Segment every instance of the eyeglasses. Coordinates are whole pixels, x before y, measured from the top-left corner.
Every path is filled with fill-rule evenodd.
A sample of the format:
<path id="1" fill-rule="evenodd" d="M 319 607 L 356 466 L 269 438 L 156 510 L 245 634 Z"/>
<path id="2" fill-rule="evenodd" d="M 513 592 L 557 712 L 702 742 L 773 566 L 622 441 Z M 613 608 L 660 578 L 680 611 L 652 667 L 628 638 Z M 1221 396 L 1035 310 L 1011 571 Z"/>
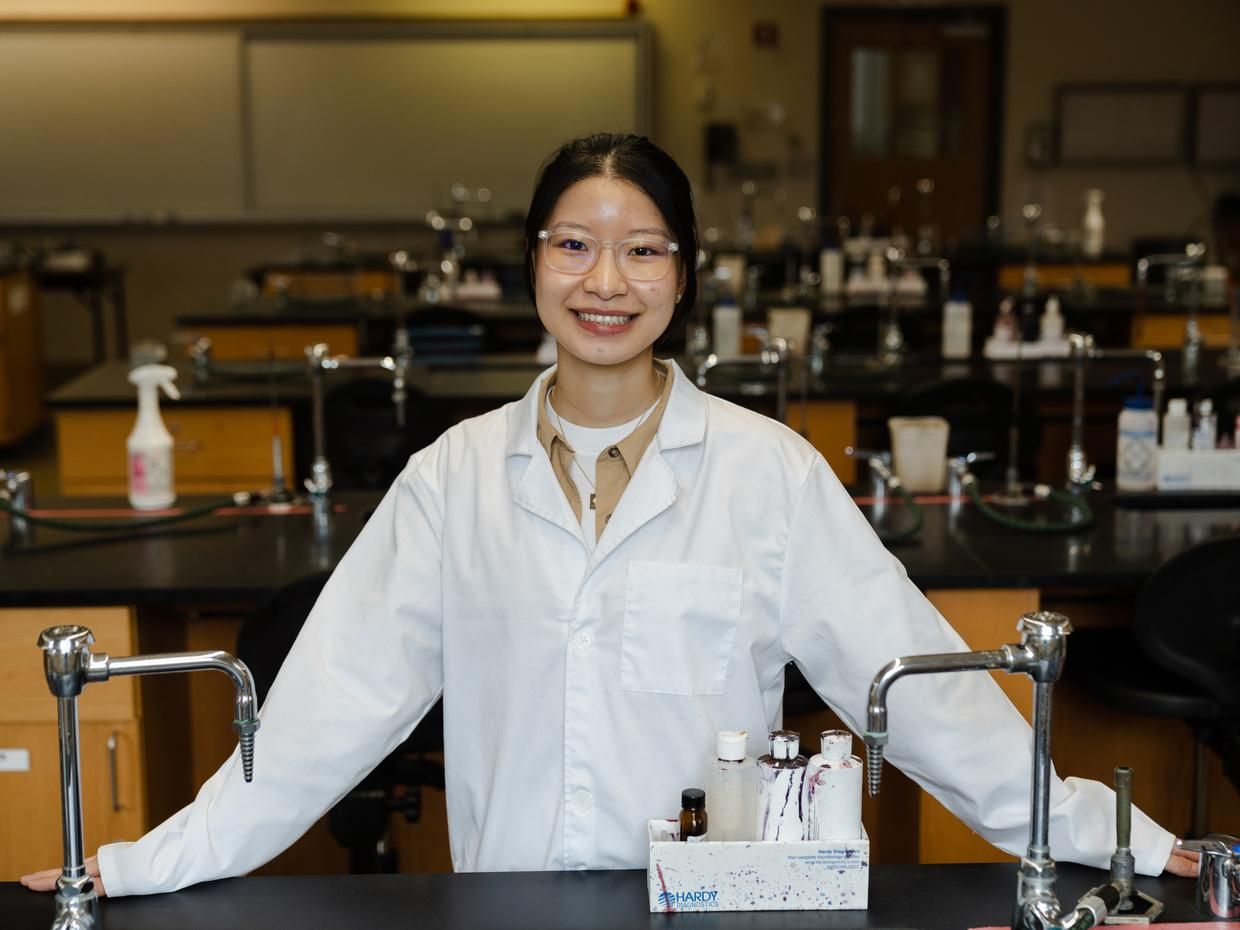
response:
<path id="1" fill-rule="evenodd" d="M 617 241 L 601 240 L 579 232 L 541 230 L 538 234 L 547 264 L 553 270 L 568 274 L 586 274 L 596 266 L 603 249 L 611 249 L 620 273 L 627 279 L 637 281 L 654 281 L 662 279 L 674 264 L 673 255 L 679 251 L 678 243 L 656 237 L 639 237 Z"/>

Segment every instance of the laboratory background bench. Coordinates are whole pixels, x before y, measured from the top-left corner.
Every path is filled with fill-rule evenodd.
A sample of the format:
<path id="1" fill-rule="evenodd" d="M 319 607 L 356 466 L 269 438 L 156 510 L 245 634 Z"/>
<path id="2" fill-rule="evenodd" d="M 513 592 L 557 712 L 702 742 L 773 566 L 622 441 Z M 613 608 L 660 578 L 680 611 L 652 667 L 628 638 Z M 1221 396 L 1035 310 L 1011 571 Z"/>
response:
<path id="1" fill-rule="evenodd" d="M 1063 480 L 1072 420 L 1073 366 L 1065 359 L 1021 363 L 980 359 L 952 361 L 909 354 L 899 366 L 881 367 L 870 354 L 829 353 L 820 374 L 806 369 L 803 393 L 800 367 L 788 365 L 785 421 L 815 445 L 845 484 L 859 480 L 858 462 L 844 454 L 846 447 L 889 449 L 887 421 L 911 392 L 956 378 L 995 383 L 1019 391 L 1026 427 L 1035 426 L 1041 437 L 1025 436 L 1022 478 L 1058 483 Z M 280 437 L 284 474 L 295 487 L 308 475 L 312 457 L 311 382 L 302 369 L 286 360 L 271 378 L 250 366 L 243 381 L 235 368 L 199 382 L 188 363 L 177 363 L 181 401 L 163 401 L 160 411 L 173 437 L 178 491 L 205 494 L 267 487 L 272 477 L 272 435 Z M 124 495 L 126 487 L 125 439 L 133 424 L 135 393 L 125 363 L 113 362 L 92 369 L 49 394 L 47 401 L 55 427 L 60 489 L 62 495 Z M 403 434 L 414 449 L 429 442 L 450 425 L 521 397 L 544 367 L 530 352 L 416 360 L 408 378 L 408 424 Z M 1116 418 L 1125 396 L 1150 387 L 1153 366 L 1145 359 L 1116 359 L 1091 362 L 1085 371 L 1084 440 L 1087 455 L 1105 474 L 1114 464 Z M 376 389 L 349 408 L 327 432 L 328 460 L 375 442 L 377 432 L 397 429 L 383 375 L 335 373 L 324 383 L 330 409 L 334 390 L 368 381 Z M 724 364 L 708 372 L 708 391 L 769 415 L 776 413 L 777 395 L 774 371 Z M 1196 381 L 1185 381 L 1179 352 L 1165 352 L 1166 397 L 1185 396 L 1191 401 L 1219 389 L 1228 379 L 1224 353 L 1210 349 L 1202 356 Z M 677 358 L 689 378 L 697 377 L 694 360 Z M 971 450 L 1004 453 L 1006 432 L 999 448 Z"/>
<path id="2" fill-rule="evenodd" d="M 205 649 L 235 650 L 238 630 L 265 597 L 292 580 L 334 567 L 380 497 L 371 492 L 335 494 L 336 513 L 328 537 L 316 537 L 309 512 L 228 514 L 128 537 L 93 538 L 37 527 L 26 540 L 12 535 L 0 521 L 0 646 L 0 745 L 31 748 L 30 772 L 1 774 L 0 821 L 10 825 L 0 843 L 0 880 L 40 864 L 59 862 L 55 703 L 48 692 L 35 642 L 41 629 L 60 623 L 81 623 L 95 631 L 96 649 L 115 655 Z M 1240 510 L 1156 510 L 1116 508 L 1105 495 L 1093 495 L 1094 524 L 1084 533 L 1028 536 L 987 521 L 969 505 L 936 498 L 924 500 L 925 527 L 911 539 L 891 547 L 915 582 L 975 650 L 1017 641 L 1016 618 L 1031 609 L 1060 609 L 1079 627 L 1128 625 L 1137 588 L 1163 561 L 1201 540 L 1240 533 Z M 231 685 L 223 675 L 195 675 L 119 679 L 89 688 L 81 701 L 87 848 L 139 835 L 185 804 L 233 749 Z M 1061 771 L 1109 782 L 1116 763 L 1135 767 L 1134 800 L 1157 820 L 1180 832 L 1188 823 L 1192 733 L 1177 721 L 1139 717 L 1102 706 L 1067 679 L 1058 686 L 1054 753 Z M 1005 858 L 894 770 L 884 786 L 881 806 L 866 798 L 863 813 L 878 863 L 988 861 Z M 391 840 L 405 871 L 449 870 L 443 793 L 424 789 L 422 820 L 414 826 L 394 817 Z M 265 870 L 269 874 L 344 872 L 347 860 L 322 823 Z M 1214 758 L 1210 762 L 1211 829 L 1227 830 L 1240 820 L 1240 797 Z M 787 713 L 786 725 L 809 736 L 839 723 L 815 698 Z M 995 676 L 1025 716 L 1029 716 L 1031 688 L 1023 676 Z M 115 501 L 43 499 L 38 506 L 57 516 Z M 896 533 L 909 516 L 900 505 L 888 505 L 878 529 Z"/>
<path id="3" fill-rule="evenodd" d="M 537 872 L 312 877 L 250 877 L 213 882 L 166 895 L 102 900 L 104 930 L 253 930 L 296 926 L 300 930 L 369 930 L 376 927 L 439 930 L 707 930 L 954 930 L 1010 926 L 1016 880 L 1014 865 L 964 864 L 956 865 L 876 865 L 871 872 L 867 911 L 780 911 L 675 914 L 649 913 L 644 871 Z M 0 883 L 0 925 L 9 930 L 47 930 L 52 912 L 52 895 L 31 893 L 15 883 Z M 1137 877 L 1135 887 L 1165 903 L 1161 923 L 1210 921 L 1193 907 L 1195 883 L 1188 879 Z M 1061 904 L 1071 902 L 1106 878 L 1106 872 L 1060 863 L 1058 891 Z"/>

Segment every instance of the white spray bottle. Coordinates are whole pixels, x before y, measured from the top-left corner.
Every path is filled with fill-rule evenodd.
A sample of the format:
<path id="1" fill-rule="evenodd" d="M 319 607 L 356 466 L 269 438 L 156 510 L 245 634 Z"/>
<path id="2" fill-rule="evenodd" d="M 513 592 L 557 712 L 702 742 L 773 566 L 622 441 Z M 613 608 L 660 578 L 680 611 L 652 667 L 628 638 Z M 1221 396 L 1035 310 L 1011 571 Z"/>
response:
<path id="1" fill-rule="evenodd" d="M 137 420 L 127 440 L 128 466 L 128 495 L 131 506 L 136 509 L 149 510 L 169 507 L 175 500 L 173 473 L 173 440 L 160 415 L 158 393 L 161 388 L 171 399 L 179 399 L 180 395 L 174 383 L 177 374 L 176 369 L 166 365 L 146 364 L 129 371 L 128 380 L 138 388 L 139 404 Z"/>

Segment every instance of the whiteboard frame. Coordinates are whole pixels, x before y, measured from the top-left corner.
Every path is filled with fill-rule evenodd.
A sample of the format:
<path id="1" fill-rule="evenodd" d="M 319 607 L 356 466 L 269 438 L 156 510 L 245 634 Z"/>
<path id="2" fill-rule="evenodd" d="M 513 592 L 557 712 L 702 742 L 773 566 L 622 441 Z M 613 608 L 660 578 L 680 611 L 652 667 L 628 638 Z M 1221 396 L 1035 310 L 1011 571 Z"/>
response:
<path id="1" fill-rule="evenodd" d="M 405 214 L 379 213 L 267 212 L 256 207 L 255 174 L 248 46 L 251 41 L 403 39 L 628 39 L 634 41 L 636 64 L 633 90 L 637 133 L 650 135 L 653 121 L 653 42 L 650 24 L 637 19 L 609 21 L 421 21 L 387 20 L 304 22 L 149 21 L 141 22 L 22 21 L 0 23 L 0 33 L 41 32 L 108 33 L 160 32 L 226 32 L 238 36 L 237 68 L 239 73 L 240 153 L 243 212 L 237 214 L 188 211 L 165 215 L 161 212 L 144 212 L 37 215 L 0 215 L 0 228 L 80 227 L 123 228 L 235 226 L 291 226 L 337 223 L 362 224 L 422 223 L 426 211 L 440 205 L 428 204 Z"/>

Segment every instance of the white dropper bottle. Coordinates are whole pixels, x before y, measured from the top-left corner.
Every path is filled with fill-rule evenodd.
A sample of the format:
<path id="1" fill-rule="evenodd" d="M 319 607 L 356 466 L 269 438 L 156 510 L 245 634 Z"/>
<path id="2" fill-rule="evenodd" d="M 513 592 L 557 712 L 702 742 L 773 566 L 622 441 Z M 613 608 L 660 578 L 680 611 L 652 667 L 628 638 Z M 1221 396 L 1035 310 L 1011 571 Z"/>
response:
<path id="1" fill-rule="evenodd" d="M 127 440 L 128 472 L 128 496 L 131 506 L 136 509 L 149 510 L 169 507 L 175 500 L 172 451 L 173 439 L 160 416 L 158 394 L 161 389 L 172 399 L 179 399 L 180 395 L 174 383 L 177 374 L 176 369 L 166 365 L 150 364 L 140 366 L 129 372 L 128 380 L 138 388 L 139 407 L 136 422 Z"/>

